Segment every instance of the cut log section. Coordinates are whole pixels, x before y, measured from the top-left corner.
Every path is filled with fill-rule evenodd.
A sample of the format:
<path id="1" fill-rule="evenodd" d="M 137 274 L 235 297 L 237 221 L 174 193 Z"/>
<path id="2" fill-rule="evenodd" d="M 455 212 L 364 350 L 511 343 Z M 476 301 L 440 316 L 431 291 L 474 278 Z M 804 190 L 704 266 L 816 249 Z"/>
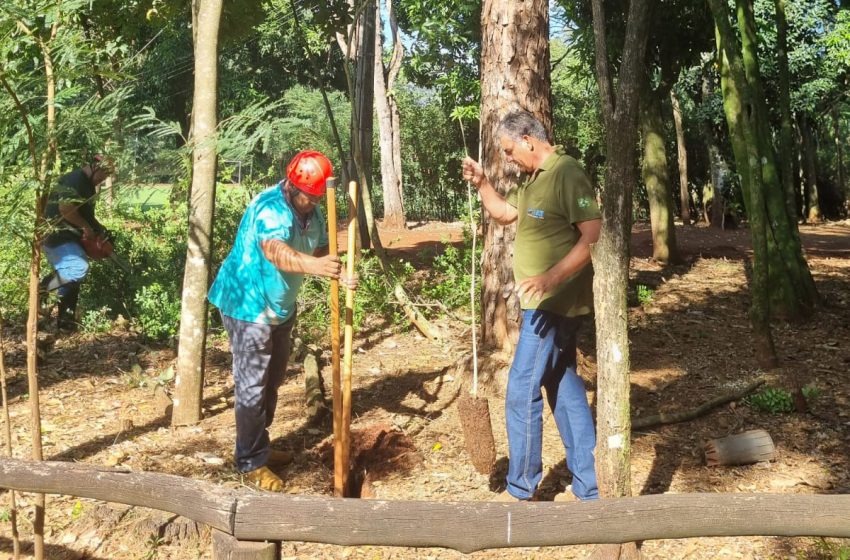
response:
<path id="1" fill-rule="evenodd" d="M 704 448 L 707 466 L 718 466 L 741 465 L 774 460 L 776 456 L 774 443 L 769 433 L 760 429 L 756 429 L 722 438 L 712 439 L 705 443 Z"/>

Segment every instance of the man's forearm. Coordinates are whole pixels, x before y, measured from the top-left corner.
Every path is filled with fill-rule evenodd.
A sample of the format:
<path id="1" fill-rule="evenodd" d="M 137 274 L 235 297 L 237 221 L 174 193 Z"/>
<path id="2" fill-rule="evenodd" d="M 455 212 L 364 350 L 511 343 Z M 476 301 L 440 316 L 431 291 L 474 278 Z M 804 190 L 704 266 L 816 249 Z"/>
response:
<path id="1" fill-rule="evenodd" d="M 266 258 L 277 268 L 285 272 L 301 274 L 313 274 L 313 265 L 316 257 L 297 251 L 282 241 L 278 240 L 269 240 L 261 242 L 261 247 Z"/>
<path id="2" fill-rule="evenodd" d="M 484 179 L 478 189 L 482 204 L 493 220 L 503 225 L 511 224 L 516 218 L 515 213 L 510 211 L 513 210 L 502 195 L 498 193 L 488 180 Z"/>
<path id="3" fill-rule="evenodd" d="M 76 227 L 88 232 L 93 232 L 94 230 L 93 224 L 90 224 L 80 215 L 76 206 L 68 204 L 68 205 L 63 204 L 59 206 L 59 211 L 64 221 L 65 221 Z"/>
<path id="4" fill-rule="evenodd" d="M 576 245 L 560 260 L 550 269 L 550 273 L 554 275 L 558 285 L 577 273 L 590 263 L 591 259 L 591 253 L 589 243 L 580 239 Z"/>

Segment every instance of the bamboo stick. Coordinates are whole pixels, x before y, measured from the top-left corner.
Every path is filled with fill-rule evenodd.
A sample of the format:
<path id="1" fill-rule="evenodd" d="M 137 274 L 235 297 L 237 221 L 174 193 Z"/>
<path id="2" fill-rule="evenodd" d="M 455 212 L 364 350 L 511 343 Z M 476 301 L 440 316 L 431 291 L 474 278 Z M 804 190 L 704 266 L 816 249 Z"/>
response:
<path id="1" fill-rule="evenodd" d="M 350 439 L 352 372 L 353 352 L 353 330 L 354 290 L 346 287 L 344 339 L 344 354 L 342 380 L 341 442 L 342 454 L 341 468 L 343 469 L 343 495 L 347 497 L 350 493 L 348 476 L 350 468 Z M 349 184 L 349 214 L 350 220 L 348 225 L 347 274 L 350 279 L 355 276 L 356 249 L 358 208 L 357 203 L 357 183 L 352 180 Z"/>
<path id="2" fill-rule="evenodd" d="M 331 316 L 332 372 L 333 433 L 334 437 L 334 496 L 343 497 L 343 486 L 345 478 L 342 469 L 341 425 L 342 413 L 340 363 L 340 320 L 339 297 L 339 279 L 332 279 L 330 283 L 330 297 L 329 304 Z M 337 220 L 335 177 L 327 179 L 327 213 L 329 237 L 329 255 L 338 256 Z"/>

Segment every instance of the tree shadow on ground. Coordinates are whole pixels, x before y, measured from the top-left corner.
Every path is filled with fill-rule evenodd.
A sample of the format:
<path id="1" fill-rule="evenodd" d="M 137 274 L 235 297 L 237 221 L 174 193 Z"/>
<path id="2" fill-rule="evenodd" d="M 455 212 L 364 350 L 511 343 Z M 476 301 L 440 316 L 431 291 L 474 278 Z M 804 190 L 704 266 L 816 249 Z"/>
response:
<path id="1" fill-rule="evenodd" d="M 108 557 L 96 555 L 88 552 L 84 553 L 66 546 L 45 543 L 44 549 L 45 557 L 52 560 L 76 560 L 80 558 L 85 558 L 88 560 L 109 560 Z M 12 539 L 4 537 L 0 537 L 0 552 L 7 554 L 6 558 L 12 558 L 13 550 L 13 543 Z M 34 548 L 33 541 L 21 540 L 21 554 L 32 555 Z"/>
<path id="2" fill-rule="evenodd" d="M 119 430 L 104 434 L 76 445 L 46 458 L 53 461 L 79 461 L 96 454 L 113 445 L 119 440 L 131 440 L 150 432 L 170 426 L 171 417 L 170 410 L 164 414 L 144 424 L 134 426 L 128 430 Z M 232 394 L 232 389 L 226 389 L 206 397 L 202 402 L 202 407 L 208 409 L 222 398 Z M 225 410 L 221 410 L 213 413 L 208 413 L 205 418 L 221 414 Z"/>

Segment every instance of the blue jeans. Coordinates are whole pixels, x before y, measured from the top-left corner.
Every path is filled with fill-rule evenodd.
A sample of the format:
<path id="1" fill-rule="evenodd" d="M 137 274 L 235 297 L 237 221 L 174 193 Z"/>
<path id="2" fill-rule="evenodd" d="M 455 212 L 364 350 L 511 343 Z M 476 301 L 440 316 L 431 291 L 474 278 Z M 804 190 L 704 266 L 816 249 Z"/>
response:
<path id="1" fill-rule="evenodd" d="M 89 270 L 89 260 L 83 248 L 78 242 L 68 241 L 55 246 L 44 246 L 43 248 L 46 259 L 54 269 L 57 277 L 55 281 L 57 285 L 59 297 L 65 296 L 74 283 L 79 283 L 85 278 Z M 52 285 L 47 289 L 53 289 Z"/>
<path id="2" fill-rule="evenodd" d="M 542 477 L 542 443 L 543 401 L 541 387 L 545 387 L 548 403 L 553 413 L 567 456 L 567 466 L 573 475 L 572 490 L 580 500 L 598 499 L 594 452 L 596 441 L 595 430 L 583 383 L 576 370 L 576 333 L 581 323 L 581 318 L 569 318 L 543 310 L 524 310 L 519 340 L 509 376 L 506 399 L 506 419 L 509 449 L 509 465 L 507 477 L 507 491 L 517 499 L 527 500 L 532 498 Z"/>
<path id="3" fill-rule="evenodd" d="M 229 336 L 232 354 L 232 369 L 234 380 L 236 432 L 235 459 L 237 470 L 244 473 L 266 465 L 270 451 L 269 428 L 273 422 L 278 396 L 278 390 L 283 380 L 290 352 L 290 334 L 295 321 L 295 315 L 284 324 L 272 325 L 242 321 L 222 314 L 223 324 Z"/>

